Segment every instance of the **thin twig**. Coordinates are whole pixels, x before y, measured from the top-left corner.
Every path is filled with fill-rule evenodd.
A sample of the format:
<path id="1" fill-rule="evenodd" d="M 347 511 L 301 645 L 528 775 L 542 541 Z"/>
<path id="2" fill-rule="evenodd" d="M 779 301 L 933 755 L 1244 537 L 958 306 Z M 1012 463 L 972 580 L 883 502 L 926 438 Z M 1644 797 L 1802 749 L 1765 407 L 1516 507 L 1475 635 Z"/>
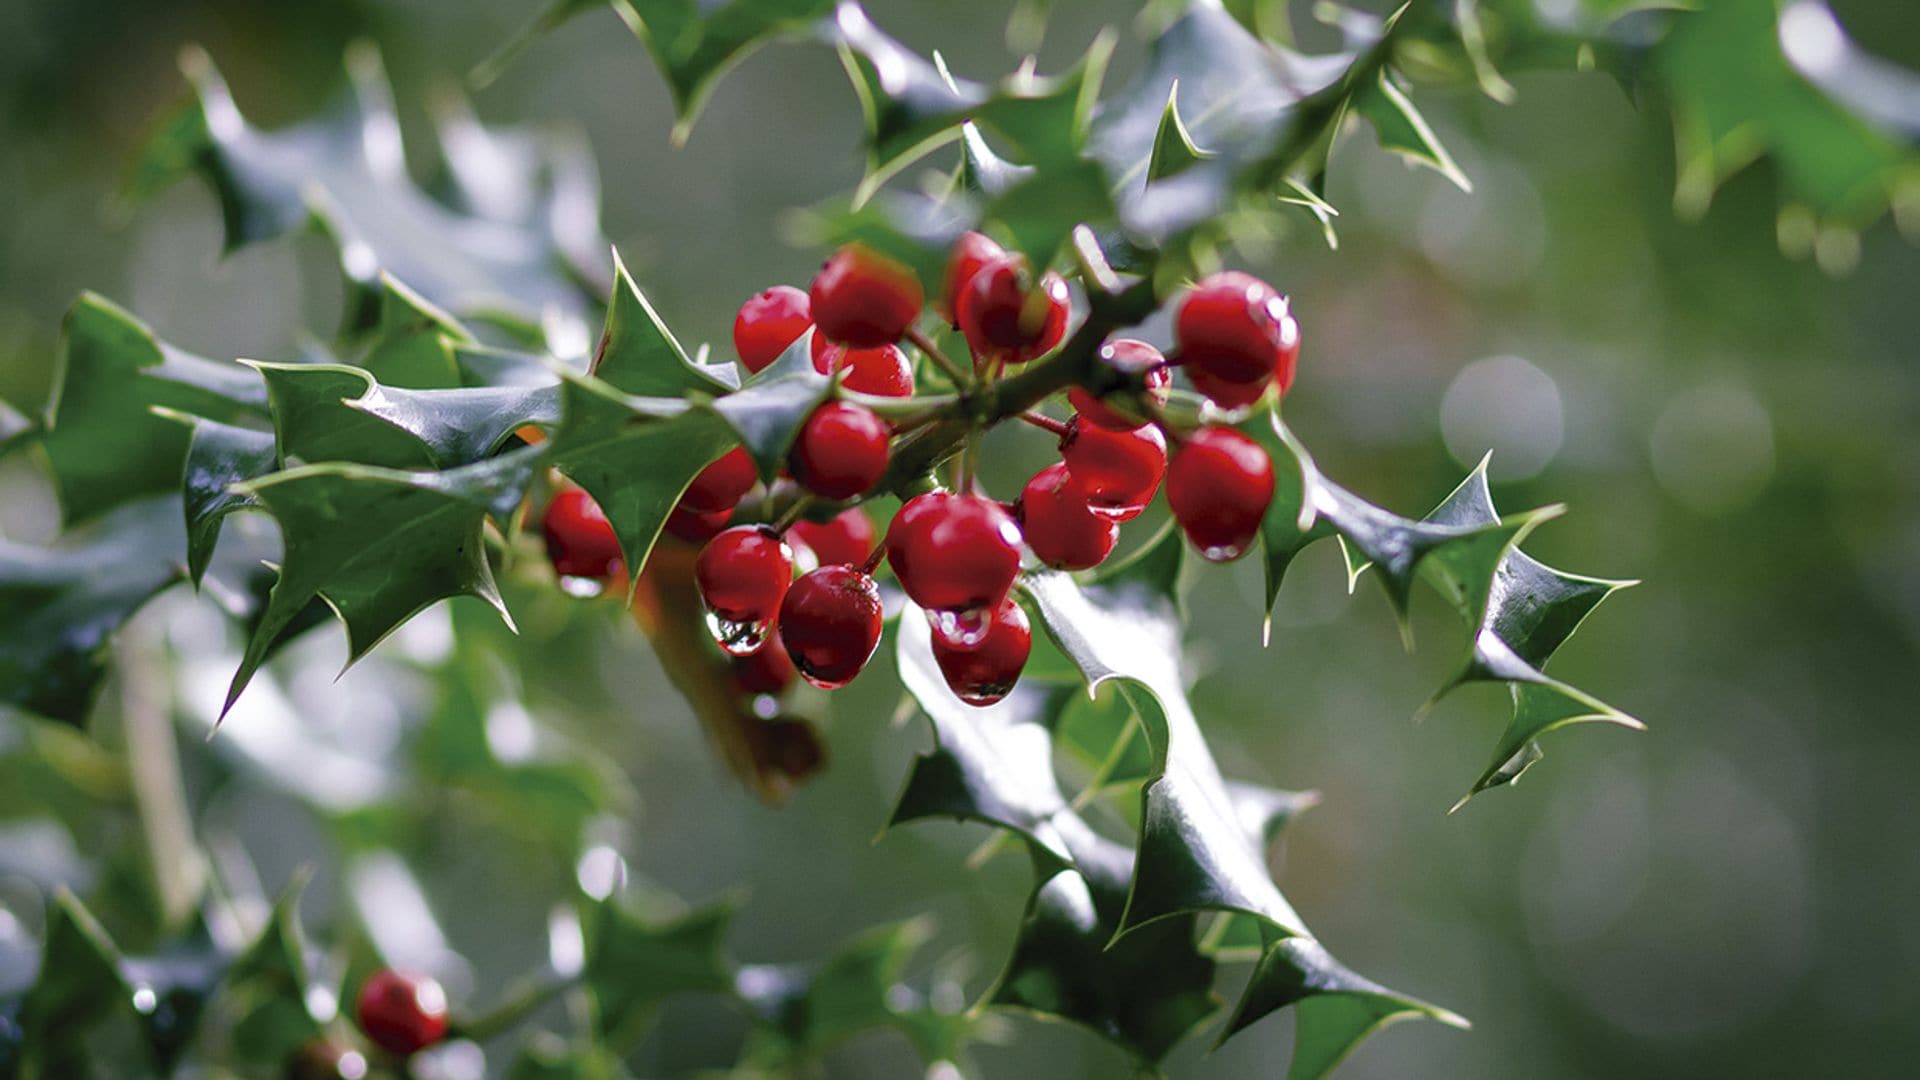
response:
<path id="1" fill-rule="evenodd" d="M 939 367 L 953 382 L 956 387 L 965 387 L 973 381 L 973 374 L 962 368 L 942 351 L 918 326 L 909 326 L 906 335 L 908 340 Z"/>

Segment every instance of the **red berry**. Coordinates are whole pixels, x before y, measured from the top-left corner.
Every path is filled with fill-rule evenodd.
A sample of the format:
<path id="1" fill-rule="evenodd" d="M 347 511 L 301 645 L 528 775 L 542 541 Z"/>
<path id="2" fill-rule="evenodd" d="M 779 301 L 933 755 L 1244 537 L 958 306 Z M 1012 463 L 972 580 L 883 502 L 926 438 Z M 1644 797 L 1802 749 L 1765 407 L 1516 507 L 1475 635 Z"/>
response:
<path id="1" fill-rule="evenodd" d="M 979 232 L 970 231 L 963 234 L 954 244 L 946 267 L 940 312 L 957 330 L 959 298 L 962 292 L 979 270 L 988 264 L 1006 257 L 1006 251 L 996 242 Z"/>
<path id="2" fill-rule="evenodd" d="M 1230 428 L 1205 426 L 1194 433 L 1180 448 L 1171 465 L 1167 483 L 1168 502 L 1185 535 L 1208 561 L 1225 562 L 1239 557 L 1251 547 L 1272 497 L 1274 486 L 1273 466 L 1267 454 L 1255 441 Z"/>
<path id="3" fill-rule="evenodd" d="M 1279 376 L 1283 391 L 1290 383 L 1299 345 L 1299 328 L 1289 313 L 1287 301 L 1269 285 L 1245 273 L 1234 271 L 1212 275 L 1197 284 L 1179 308 L 1175 325 L 1181 363 L 1188 366 L 1203 394 L 1209 386 L 1227 395 L 1227 400 L 1215 399 L 1218 404 L 1246 403 L 1258 397 L 1255 386 L 1262 391 L 1269 380 Z"/>
<path id="4" fill-rule="evenodd" d="M 892 433 L 890 426 L 868 408 L 851 402 L 829 401 L 815 408 L 797 434 L 789 459 L 794 478 L 809 491 L 829 499 L 847 499 L 866 492 L 885 475 L 889 460 L 889 445 Z"/>
<path id="5" fill-rule="evenodd" d="M 749 654 L 763 645 L 793 576 L 793 552 L 779 535 L 764 526 L 745 525 L 728 528 L 706 544 L 695 561 L 695 579 L 710 616 L 709 625 L 723 649 L 735 655 Z"/>
<path id="6" fill-rule="evenodd" d="M 757 479 L 754 463 L 743 447 L 736 447 L 705 467 L 692 481 L 680 499 L 680 506 L 702 514 L 731 510 L 752 487 Z"/>
<path id="7" fill-rule="evenodd" d="M 361 1028 L 372 1042 L 392 1053 L 406 1057 L 434 1044 L 444 1037 L 448 1026 L 446 997 L 439 983 L 427 975 L 398 972 L 388 967 L 374 972 L 363 985 L 357 1003 L 357 1017 Z"/>
<path id="8" fill-rule="evenodd" d="M 1170 397 L 1171 372 L 1161 351 L 1145 341 L 1121 338 L 1104 342 L 1097 355 L 1102 363 L 1120 373 L 1130 382 L 1138 385 L 1139 393 L 1157 405 L 1164 405 Z M 1139 427 L 1148 421 L 1119 411 L 1085 388 L 1075 387 L 1068 391 L 1069 402 L 1082 418 L 1102 427 L 1118 431 L 1129 431 Z"/>
<path id="9" fill-rule="evenodd" d="M 1056 569 L 1081 570 L 1093 567 L 1106 559 L 1116 544 L 1119 526 L 1116 521 L 1093 513 L 1071 483 L 1067 466 L 1056 462 L 1033 477 L 1024 488 L 1019 505 L 1021 522 L 1027 543 L 1040 562 Z"/>
<path id="10" fill-rule="evenodd" d="M 1258 401 L 1266 392 L 1272 380 L 1264 376 L 1251 381 L 1235 381 L 1219 378 L 1205 367 L 1193 366 L 1188 368 L 1188 376 L 1195 390 L 1223 409 L 1237 409 Z"/>
<path id="11" fill-rule="evenodd" d="M 1076 415 L 1059 444 L 1076 493 L 1085 500 L 1091 512 L 1123 522 L 1137 516 L 1152 499 L 1165 472 L 1167 459 L 1165 439 L 1157 427 L 1149 425 L 1129 431 L 1116 431 L 1089 423 Z"/>
<path id="12" fill-rule="evenodd" d="M 764 290 L 745 302 L 739 310 L 733 325 L 733 339 L 738 357 L 750 373 L 757 373 L 770 365 L 811 326 L 810 303 L 806 293 L 792 286 L 781 285 Z"/>
<path id="13" fill-rule="evenodd" d="M 874 653 L 881 636 L 883 619 L 879 590 L 871 576 L 857 567 L 830 564 L 801 577 L 788 590 L 779 614 L 780 635 L 791 660 L 807 682 L 823 689 L 838 689 L 856 677 Z"/>
<path id="14" fill-rule="evenodd" d="M 1028 617 L 1019 603 L 1009 595 L 996 609 L 983 641 L 973 649 L 957 649 L 936 636 L 932 645 L 933 655 L 948 685 L 960 699 L 970 705 L 984 707 L 1000 701 L 1012 690 L 1029 656 L 1031 645 L 1031 631 Z"/>
<path id="15" fill-rule="evenodd" d="M 725 529 L 733 514 L 732 508 L 710 513 L 702 513 L 677 505 L 669 513 L 664 528 L 669 535 L 686 542 L 703 544 Z"/>
<path id="16" fill-rule="evenodd" d="M 933 612 L 974 613 L 984 618 L 1006 597 L 1018 573 L 1020 530 L 1000 504 L 982 497 L 935 492 L 911 498 L 894 518 L 886 539 L 888 562 L 904 590 L 919 606 Z"/>
<path id="17" fill-rule="evenodd" d="M 810 285 L 811 312 L 821 333 L 836 343 L 858 348 L 871 348 L 897 341 L 917 317 L 924 302 L 922 287 L 910 268 L 867 247 L 853 243 L 840 249 L 824 263 Z"/>
<path id="18" fill-rule="evenodd" d="M 732 658 L 732 672 L 735 685 L 743 693 L 751 695 L 780 695 L 790 686 L 795 676 L 795 669 L 778 632 L 775 631 L 765 646 L 749 654 Z"/>
<path id="19" fill-rule="evenodd" d="M 555 494 L 546 509 L 542 522 L 547 552 L 556 573 L 566 577 L 593 578 L 624 576 L 623 557 L 616 534 L 596 502 L 581 488 L 567 488 Z"/>
<path id="20" fill-rule="evenodd" d="M 870 349 L 849 349 L 816 335 L 811 346 L 815 369 L 824 375 L 843 370 L 842 386 L 854 392 L 885 397 L 912 397 L 915 383 L 912 364 L 905 352 L 896 345 L 889 344 Z"/>
<path id="21" fill-rule="evenodd" d="M 1069 307 L 1069 291 L 1063 279 L 1049 271 L 1035 283 L 1023 259 L 1011 256 L 981 266 L 958 296 L 956 311 L 960 328 L 976 357 L 998 357 L 1014 364 L 1030 360 L 1055 348 L 1063 338 Z"/>
<path id="22" fill-rule="evenodd" d="M 789 529 L 790 537 L 809 548 L 814 553 L 819 565 L 864 565 L 873 548 L 876 531 L 871 519 L 861 507 L 851 507 L 824 523 L 801 520 Z"/>

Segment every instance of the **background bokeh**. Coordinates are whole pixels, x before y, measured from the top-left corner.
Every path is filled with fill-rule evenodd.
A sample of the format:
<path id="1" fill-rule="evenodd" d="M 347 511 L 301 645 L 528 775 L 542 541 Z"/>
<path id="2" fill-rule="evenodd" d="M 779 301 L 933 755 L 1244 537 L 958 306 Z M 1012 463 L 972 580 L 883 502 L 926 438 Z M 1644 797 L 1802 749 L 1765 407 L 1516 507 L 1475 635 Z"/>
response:
<path id="1" fill-rule="evenodd" d="M 1345 1077 L 1898 1076 L 1920 1058 L 1915 777 L 1920 647 L 1920 252 L 1887 222 L 1865 233 L 1855 268 L 1838 278 L 1779 254 L 1774 178 L 1763 164 L 1736 177 L 1699 221 L 1675 218 L 1671 127 L 1601 75 L 1519 76 L 1517 103 L 1429 94 L 1422 104 L 1477 189 L 1470 196 L 1354 138 L 1334 160 L 1329 198 L 1341 209 L 1337 252 L 1304 226 L 1259 253 L 1253 267 L 1291 293 L 1308 342 L 1288 416 L 1332 476 L 1379 503 L 1417 516 L 1489 449 L 1501 505 L 1569 504 L 1528 546 L 1550 564 L 1647 582 L 1605 605 L 1555 667 L 1650 724 L 1644 736 L 1596 726 L 1557 736 L 1524 782 L 1444 813 L 1477 772 L 1506 712 L 1498 691 L 1462 692 L 1416 726 L 1409 718 L 1448 671 L 1464 635 L 1429 594 L 1419 599 L 1410 658 L 1375 587 L 1348 596 L 1336 548 L 1316 546 L 1289 579 L 1264 650 L 1253 564 L 1202 574 L 1193 601 L 1194 700 L 1228 773 L 1325 795 L 1275 854 L 1279 880 L 1321 937 L 1354 968 L 1471 1016 L 1473 1032 L 1410 1024 L 1370 1041 Z M 0 7 L 0 397 L 28 409 L 44 401 L 61 311 L 85 287 L 124 303 L 170 341 L 206 356 L 287 357 L 334 324 L 341 293 L 330 250 L 313 237 L 220 254 L 219 209 L 204 187 L 184 184 L 130 214 L 112 196 L 147 124 L 183 92 L 174 57 L 188 41 L 207 47 L 256 121 L 296 120 L 338 91 L 340 52 L 357 37 L 380 45 L 426 176 L 425 96 L 445 89 L 527 18 L 516 0 L 342 0 L 321 4 L 131 0 L 11 0 Z M 833 767 L 779 809 L 755 803 L 716 762 L 634 627 L 608 606 L 570 603 L 527 584 L 510 596 L 526 632 L 513 650 L 527 711 L 618 765 L 594 781 L 630 791 L 600 828 L 639 878 L 695 902 L 747 887 L 733 950 L 753 960 L 804 960 L 861 927 L 931 909 L 942 927 L 933 949 L 978 993 L 1010 939 L 1031 875 L 1016 855 L 968 866 L 983 829 L 926 824 L 872 842 L 925 728 L 894 725 L 898 689 L 886 660 L 826 709 Z M 435 808 L 407 838 L 420 891 L 394 866 L 342 859 L 340 835 L 426 801 L 379 765 L 431 731 L 420 674 L 479 609 L 431 616 L 333 683 L 345 647 L 333 629 L 302 642 L 211 744 L 198 734 L 228 670 L 229 632 L 181 594 L 147 611 L 133 631 L 181 652 L 182 753 L 203 833 L 252 863 L 268 895 L 311 864 L 310 917 L 349 920 L 339 897 L 378 906 L 407 949 L 452 947 L 472 962 L 468 987 L 491 986 L 545 953 L 547 909 L 575 872 L 525 826 L 459 800 Z M 602 11 L 537 44 L 474 102 L 487 121 L 572 124 L 590 137 L 602 176 L 606 233 L 682 337 L 723 343 L 737 302 L 768 283 L 805 281 L 819 253 L 786 244 L 787 216 L 856 182 L 858 113 L 840 68 L 823 49 L 768 49 L 723 82 L 685 149 L 670 149 L 671 105 L 640 45 Z M 43 815 L 18 786 L 0 821 L 0 942 L 31 940 L 45 889 L 100 880 L 102 851 Z M 967 73 L 990 76 L 1018 61 L 1002 39 L 1009 3 L 871 2 L 889 30 Z M 1074 1029 L 1013 1020 L 1008 1043 L 979 1052 L 986 1077 L 1124 1076 L 1121 1054 Z M 725 1064 L 741 1028 L 720 1006 L 674 1003 L 636 1062 L 646 1076 Z M 1208 1057 L 1197 1039 L 1170 1063 L 1175 1078 L 1275 1075 L 1289 1039 L 1285 1021 L 1259 1026 Z M 1833 7 L 1859 40 L 1893 60 L 1920 67 L 1907 0 L 1840 0 Z M 23 458 L 0 467 L 0 532 L 39 541 L 54 531 L 52 496 Z M 1059 4 L 1041 68 L 1066 63 L 1102 23 L 1130 21 L 1130 5 Z M 900 1077 L 912 1068 L 906 1044 L 890 1034 L 858 1040 L 828 1063 L 831 1076 Z M 1011 435 L 989 483 L 1017 482 L 1041 444 Z M 286 745 L 342 748 L 327 768 L 311 755 L 251 769 Z M 497 754 L 525 730 L 496 708 L 485 731 Z M 1123 74 L 1142 50 L 1130 35 L 1116 60 Z M 0 730 L 0 751 L 21 754 L 22 734 Z"/>

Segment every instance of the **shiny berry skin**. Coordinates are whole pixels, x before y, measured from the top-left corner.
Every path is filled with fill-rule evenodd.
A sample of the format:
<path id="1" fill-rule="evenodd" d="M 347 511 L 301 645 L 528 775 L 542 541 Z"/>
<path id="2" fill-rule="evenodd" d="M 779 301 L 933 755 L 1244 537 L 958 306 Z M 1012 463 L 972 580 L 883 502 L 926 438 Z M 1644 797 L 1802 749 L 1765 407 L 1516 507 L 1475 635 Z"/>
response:
<path id="1" fill-rule="evenodd" d="M 742 693 L 753 695 L 780 695 L 791 685 L 797 673 L 777 631 L 776 630 L 764 646 L 749 654 L 731 657 L 733 682 Z"/>
<path id="2" fill-rule="evenodd" d="M 556 572 L 562 576 L 595 579 L 625 575 L 623 557 L 615 532 L 595 501 L 581 488 L 568 488 L 555 494 L 544 512 L 542 527 L 549 558 Z"/>
<path id="3" fill-rule="evenodd" d="M 897 341 L 917 317 L 925 300 L 920 282 L 908 267 L 867 247 L 853 243 L 838 250 L 824 264 L 811 283 L 810 298 L 812 316 L 821 333 L 834 342 L 856 348 L 871 348 Z"/>
<path id="4" fill-rule="evenodd" d="M 983 642 L 973 649 L 958 649 L 945 644 L 937 634 L 932 641 L 933 655 L 948 685 L 963 702 L 978 707 L 991 705 L 1003 699 L 1013 688 L 1030 654 L 1031 634 L 1029 619 L 1018 601 L 1009 595 L 996 610 Z"/>
<path id="5" fill-rule="evenodd" d="M 700 514 L 731 510 L 753 486 L 757 478 L 754 464 L 744 447 L 736 446 L 697 474 L 681 497 L 679 505 Z"/>
<path id="6" fill-rule="evenodd" d="M 1292 322 L 1286 299 L 1268 284 L 1243 272 L 1229 271 L 1208 276 L 1196 284 L 1179 307 L 1175 321 L 1175 333 L 1183 363 L 1201 362 L 1219 379 L 1243 383 L 1273 375 L 1280 351 L 1290 335 L 1297 339 L 1298 329 Z"/>
<path id="7" fill-rule="evenodd" d="M 928 611 L 991 613 L 1006 597 L 1019 571 L 1020 528 L 997 502 L 979 496 L 935 492 L 917 496 L 906 503 L 892 521 L 886 539 L 888 563 L 908 596 Z"/>
<path id="8" fill-rule="evenodd" d="M 1027 544 L 1042 563 L 1059 570 L 1085 570 L 1106 560 L 1117 542 L 1119 526 L 1116 521 L 1093 513 L 1071 483 L 1067 465 L 1056 462 L 1033 477 L 1022 491 L 1018 512 Z"/>
<path id="9" fill-rule="evenodd" d="M 1273 380 L 1265 376 L 1249 381 L 1236 381 L 1220 378 L 1203 366 L 1190 366 L 1187 373 L 1194 389 L 1220 408 L 1232 410 L 1251 405 L 1265 395 Z"/>
<path id="10" fill-rule="evenodd" d="M 1086 422 L 1076 415 L 1059 444 L 1074 489 L 1093 513 L 1122 521 L 1136 517 L 1152 499 L 1166 470 L 1167 458 L 1165 439 L 1157 427 L 1149 425 L 1129 431 L 1116 431 Z"/>
<path id="11" fill-rule="evenodd" d="M 1175 455 L 1167 478 L 1167 497 L 1174 516 L 1190 542 L 1210 561 L 1223 562 L 1238 558 L 1250 548 L 1273 496 L 1274 478 L 1272 462 L 1260 444 L 1238 432 L 1225 427 L 1204 427 L 1193 433 Z"/>
<path id="12" fill-rule="evenodd" d="M 798 521 L 789 530 L 790 538 L 804 545 L 814 553 L 819 565 L 863 565 L 872 552 L 876 537 L 876 529 L 867 513 L 859 507 L 851 507 L 826 522 Z"/>
<path id="13" fill-rule="evenodd" d="M 844 686 L 857 676 L 875 652 L 881 636 L 883 619 L 879 590 L 871 576 L 857 567 L 830 564 L 800 577 L 788 590 L 779 612 L 779 633 L 791 660 L 802 676 L 814 686 L 830 690 Z"/>
<path id="14" fill-rule="evenodd" d="M 1025 362 L 1048 352 L 1062 341 L 1070 305 L 1067 285 L 1059 275 L 1048 272 L 1035 283 L 1023 259 L 1008 256 L 982 266 L 960 293 L 956 305 L 957 322 L 974 354 L 980 358 L 995 357 L 1011 363 Z"/>
<path id="15" fill-rule="evenodd" d="M 963 234 L 954 244 L 946 267 L 940 309 L 942 315 L 957 329 L 959 297 L 976 273 L 986 265 L 1005 258 L 1008 253 L 996 242 L 979 232 L 970 231 Z"/>
<path id="16" fill-rule="evenodd" d="M 842 401 L 828 401 L 815 408 L 797 434 L 788 460 L 795 478 L 806 490 L 829 499 L 847 499 L 868 491 L 886 473 L 892 431 L 888 424 L 863 405 Z"/>
<path id="17" fill-rule="evenodd" d="M 731 508 L 710 513 L 703 513 L 691 510 L 683 506 L 676 506 L 670 512 L 665 522 L 664 529 L 667 534 L 685 542 L 703 544 L 717 535 L 727 527 L 733 513 Z"/>
<path id="18" fill-rule="evenodd" d="M 833 343 L 816 334 L 811 347 L 815 369 L 822 374 L 844 371 L 841 384 L 844 388 L 859 393 L 885 397 L 912 397 L 915 383 L 912 364 L 905 352 L 896 345 L 888 344 L 869 349 L 851 349 Z"/>
<path id="19" fill-rule="evenodd" d="M 705 605 L 715 616 L 732 623 L 755 624 L 770 620 L 777 613 L 793 574 L 793 552 L 779 535 L 764 526 L 744 525 L 726 529 L 706 544 L 695 561 L 695 577 Z"/>
<path id="20" fill-rule="evenodd" d="M 733 325 L 733 340 L 738 358 L 750 373 L 757 373 L 770 365 L 812 325 L 810 302 L 807 293 L 793 286 L 780 285 L 764 290 L 745 302 L 740 308 Z"/>
<path id="21" fill-rule="evenodd" d="M 1164 405 L 1170 397 L 1171 372 L 1161 351 L 1149 343 L 1135 339 L 1117 338 L 1104 342 L 1097 354 L 1098 361 L 1119 373 L 1131 383 L 1137 383 L 1143 396 L 1157 405 Z M 1084 420 L 1114 431 L 1132 431 L 1148 421 L 1119 411 L 1083 387 L 1074 387 L 1068 391 L 1068 401 Z"/>
<path id="22" fill-rule="evenodd" d="M 431 977 L 383 968 L 373 973 L 362 986 L 357 1002 L 356 1015 L 361 1028 L 372 1042 L 395 1055 L 408 1056 L 436 1043 L 446 1035 L 448 1025 L 446 997 L 439 983 Z"/>

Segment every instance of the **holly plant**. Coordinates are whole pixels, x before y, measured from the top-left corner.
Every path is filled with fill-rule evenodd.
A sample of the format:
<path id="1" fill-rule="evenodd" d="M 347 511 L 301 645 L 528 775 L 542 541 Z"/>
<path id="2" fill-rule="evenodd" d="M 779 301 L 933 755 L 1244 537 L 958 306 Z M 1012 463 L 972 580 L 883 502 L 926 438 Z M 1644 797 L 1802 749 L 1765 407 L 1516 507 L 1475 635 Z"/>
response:
<path id="1" fill-rule="evenodd" d="M 681 994 L 717 997 L 745 1018 L 735 1077 L 803 1074 L 849 1035 L 879 1027 L 903 1033 L 935 1076 L 976 1075 L 975 1042 L 1018 1036 L 1007 1012 L 1066 1021 L 1117 1045 L 1146 1070 L 1190 1037 L 1222 1041 L 1283 1011 L 1293 1014 L 1291 1080 L 1326 1076 L 1376 1029 L 1402 1019 L 1466 1020 L 1342 965 L 1270 876 L 1268 848 L 1315 796 L 1236 780 L 1215 756 L 1187 688 L 1185 583 L 1241 558 L 1261 566 L 1268 611 L 1302 550 L 1328 540 L 1402 625 L 1422 584 L 1464 620 L 1468 644 L 1443 688 L 1504 683 L 1511 717 L 1460 801 L 1520 779 L 1559 728 L 1639 721 L 1548 671 L 1556 652 L 1621 581 L 1555 569 L 1521 549 L 1562 508 L 1496 509 L 1483 463 L 1424 511 L 1386 509 L 1345 487 L 1285 423 L 1285 404 L 1342 357 L 1276 275 L 1243 271 L 1274 244 L 1333 242 L 1339 220 L 1325 183 L 1332 155 L 1387 151 L 1471 187 L 1414 102 L 1432 92 L 1512 96 L 1517 71 L 1598 68 L 1675 118 L 1683 210 L 1759 153 L 1778 157 L 1785 220 L 1844 240 L 1912 191 L 1916 156 L 1843 69 L 1851 44 L 1797 51 L 1764 0 L 1696 5 L 1418 0 L 1385 14 L 1320 4 L 1319 52 L 1298 48 L 1284 3 L 1157 1 L 1129 25 L 1147 32 L 1145 59 L 1123 85 L 1105 77 L 1118 32 L 1098 34 L 1065 70 L 974 81 L 892 39 L 854 0 L 557 0 L 475 77 L 539 58 L 539 35 L 573 16 L 624 20 L 670 87 L 683 142 L 720 76 L 773 41 L 838 59 L 864 118 L 865 175 L 856 190 L 798 217 L 824 261 L 809 282 L 744 282 L 731 338 L 690 350 L 599 233 L 594 168 L 579 145 L 442 115 L 443 179 L 431 192 L 410 179 L 376 54 L 350 54 L 351 94 L 325 115 L 270 131 L 249 122 L 205 54 L 184 58 L 191 98 L 161 119 L 127 184 L 135 201 L 192 176 L 217 195 L 229 249 L 316 229 L 337 249 L 346 297 L 338 331 L 274 362 L 201 357 L 157 339 L 136 314 L 88 293 L 66 313 L 52 401 L 39 417 L 7 415 L 0 452 L 34 454 L 58 496 L 63 530 L 51 547 L 0 542 L 0 698 L 10 711 L 9 754 L 127 778 L 143 815 L 171 818 L 87 900 L 62 891 L 48 908 L 38 979 L 0 995 L 0 1076 L 455 1075 L 476 1049 L 503 1076 L 620 1078 L 661 1004 Z M 924 918 L 850 934 L 840 953 L 800 965 L 739 963 L 726 942 L 737 899 L 689 909 L 639 886 L 594 827 L 627 805 L 624 781 L 587 747 L 533 760 L 499 751 L 492 720 L 515 703 L 512 627 L 581 608 L 628 610 L 747 792 L 776 802 L 827 764 L 819 691 L 899 676 L 922 745 L 894 804 L 851 831 L 962 819 L 996 828 L 1033 866 L 1025 910 L 1005 910 L 1013 944 L 979 981 L 915 960 L 933 929 Z M 446 960 L 401 949 L 373 911 L 310 943 L 296 884 L 271 904 L 179 799 L 170 723 L 204 719 L 212 746 L 309 802 L 340 841 L 350 880 L 417 896 L 404 860 L 377 838 L 394 824 L 395 763 L 354 759 L 362 785 L 318 791 L 301 774 L 346 751 L 296 727 L 267 736 L 274 669 L 339 623 L 352 661 L 409 663 L 442 676 L 401 705 L 431 718 L 406 783 L 417 792 L 489 791 L 503 801 L 498 828 L 577 868 L 578 892 L 557 896 L 551 960 L 508 986 L 442 988 Z M 137 611 L 167 591 L 237 629 L 241 643 L 214 680 L 176 638 L 112 644 Z M 452 643 L 434 654 L 405 644 L 416 618 L 449 615 Z M 122 719 L 127 765 L 84 731 L 95 714 Z M 979 468 L 990 447 L 1031 480 L 989 491 Z M 73 792 L 21 786 L 26 798 L 78 817 Z M 1768 126 L 1780 101 L 1801 114 L 1794 135 Z"/>

